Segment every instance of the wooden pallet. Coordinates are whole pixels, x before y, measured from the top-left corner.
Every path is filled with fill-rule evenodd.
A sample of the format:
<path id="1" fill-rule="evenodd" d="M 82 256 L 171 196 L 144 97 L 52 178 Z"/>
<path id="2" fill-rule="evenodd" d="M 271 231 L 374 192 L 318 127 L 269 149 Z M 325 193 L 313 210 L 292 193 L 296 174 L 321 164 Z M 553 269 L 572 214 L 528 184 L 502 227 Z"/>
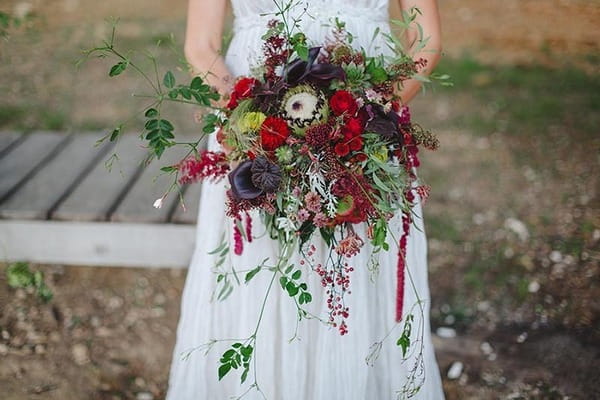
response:
<path id="1" fill-rule="evenodd" d="M 160 172 L 160 167 L 175 163 L 185 155 L 185 149 L 169 151 L 157 162 L 145 163 L 147 152 L 138 136 L 125 135 L 116 144 L 108 142 L 96 146 L 99 134 L 81 133 L 69 135 L 47 132 L 37 132 L 26 136 L 0 132 L 0 257 L 6 261 L 26 260 L 31 262 L 82 265 L 135 266 L 146 267 L 187 267 L 193 251 L 196 219 L 201 185 L 192 185 L 184 188 L 186 211 L 182 208 L 176 192 L 170 193 L 159 210 L 152 205 L 168 188 L 173 178 Z M 118 155 L 109 171 L 106 162 L 114 152 Z"/>

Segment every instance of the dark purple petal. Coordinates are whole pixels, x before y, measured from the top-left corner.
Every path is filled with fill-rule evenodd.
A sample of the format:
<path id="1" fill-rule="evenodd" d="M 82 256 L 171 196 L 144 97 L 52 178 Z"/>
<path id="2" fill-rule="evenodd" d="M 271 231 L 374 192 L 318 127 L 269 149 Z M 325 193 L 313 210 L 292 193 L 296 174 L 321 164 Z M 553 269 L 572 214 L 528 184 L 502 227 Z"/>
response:
<path id="1" fill-rule="evenodd" d="M 328 84 L 330 80 L 337 79 L 343 81 L 346 79 L 345 71 L 339 66 L 327 63 L 322 64 L 314 64 L 311 69 L 309 76 L 312 80 L 319 81 Z"/>
<path id="2" fill-rule="evenodd" d="M 364 130 L 377 133 L 387 140 L 394 142 L 398 142 L 402 145 L 403 140 L 399 130 L 399 124 L 400 118 L 396 112 L 392 111 L 386 113 L 381 105 L 372 103 L 366 105 L 365 109 L 369 117 Z"/>
<path id="3" fill-rule="evenodd" d="M 290 85 L 295 85 L 301 82 L 305 78 L 309 71 L 309 65 L 307 62 L 300 59 L 296 59 L 290 63 L 286 68 L 285 75 L 285 81 Z"/>
<path id="4" fill-rule="evenodd" d="M 254 185 L 268 193 L 274 192 L 278 189 L 281 182 L 281 171 L 278 165 L 269 161 L 266 157 L 257 157 L 254 161 L 251 168 L 252 175 L 251 178 Z"/>
<path id="5" fill-rule="evenodd" d="M 326 85 L 333 79 L 345 80 L 346 78 L 344 70 L 339 66 L 334 65 L 327 63 L 316 63 L 316 60 L 320 52 L 321 47 L 314 47 L 309 49 L 308 60 L 304 61 L 298 58 L 292 61 L 286 68 L 284 79 L 289 85 L 294 86 L 303 82 L 304 80 L 309 79 L 318 84 Z"/>
<path id="6" fill-rule="evenodd" d="M 246 160 L 238 165 L 234 170 L 230 172 L 228 176 L 234 198 L 239 199 L 253 199 L 258 197 L 263 194 L 263 190 L 255 186 L 252 181 L 252 172 L 251 170 L 253 162 L 250 160 Z"/>

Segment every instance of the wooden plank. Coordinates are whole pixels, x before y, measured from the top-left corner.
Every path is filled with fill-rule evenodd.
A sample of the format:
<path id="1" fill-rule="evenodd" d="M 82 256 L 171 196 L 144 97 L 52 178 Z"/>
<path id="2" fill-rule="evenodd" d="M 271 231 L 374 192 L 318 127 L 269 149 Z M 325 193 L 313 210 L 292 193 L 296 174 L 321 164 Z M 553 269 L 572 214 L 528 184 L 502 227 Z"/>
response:
<path id="1" fill-rule="evenodd" d="M 0 132 L 0 158 L 13 149 L 17 145 L 25 139 L 25 135 L 23 135 L 11 132 Z"/>
<path id="2" fill-rule="evenodd" d="M 106 219 L 137 177 L 143 167 L 142 163 L 147 153 L 147 149 L 143 148 L 140 139 L 134 135 L 125 135 L 118 142 L 115 152 L 118 156 L 118 161 L 114 161 L 109 172 L 104 162 L 99 162 L 94 168 L 66 199 L 59 204 L 57 208 L 50 213 L 50 218 L 57 220 L 86 221 L 102 221 Z"/>
<path id="3" fill-rule="evenodd" d="M 188 225 L 164 224 L 142 224 L 91 222 L 27 221 L 0 220 L 0 258 L 8 262 L 25 261 L 40 263 L 78 265 L 128 267 L 167 267 L 188 268 L 195 244 L 195 227 Z"/>
<path id="4" fill-rule="evenodd" d="M 173 183 L 175 178 L 175 174 L 167 174 L 160 171 L 160 168 L 176 164 L 189 153 L 189 148 L 184 146 L 178 146 L 167 150 L 159 160 L 154 160 L 148 165 L 124 198 L 115 211 L 110 217 L 111 220 L 121 222 L 152 223 L 167 222 L 173 207 L 180 197 L 176 187 L 165 197 L 162 207 L 158 208 L 153 207 L 154 202 L 159 198 L 163 197 Z"/>
<path id="5" fill-rule="evenodd" d="M 4 201 L 16 191 L 19 185 L 31 177 L 37 170 L 41 166 L 57 153 L 64 144 L 68 137 L 62 134 L 54 133 L 36 133 L 28 135 L 24 142 L 19 145 L 0 160 L 0 204 Z"/>
<path id="6" fill-rule="evenodd" d="M 172 217 L 170 222 L 185 224 L 196 224 L 197 220 L 200 198 L 202 190 L 202 184 L 196 182 L 195 184 L 187 185 L 185 189 L 183 197 L 184 198 L 185 210 L 178 201 Z"/>
<path id="7" fill-rule="evenodd" d="M 96 134 L 79 134 L 67 143 L 62 151 L 34 176 L 20 187 L 18 191 L 0 206 L 0 217 L 11 219 L 46 219 L 50 211 L 57 202 L 69 192 L 102 158 L 111 146 L 107 142 L 98 147 L 93 146 L 100 137 Z"/>

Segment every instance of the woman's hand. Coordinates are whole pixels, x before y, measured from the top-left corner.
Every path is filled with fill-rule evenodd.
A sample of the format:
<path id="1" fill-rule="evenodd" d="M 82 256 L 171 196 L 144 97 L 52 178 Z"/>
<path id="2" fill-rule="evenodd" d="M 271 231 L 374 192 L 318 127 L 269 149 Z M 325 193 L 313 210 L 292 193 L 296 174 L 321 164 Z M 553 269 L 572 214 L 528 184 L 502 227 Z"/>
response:
<path id="1" fill-rule="evenodd" d="M 420 25 L 423 33 L 423 37 L 419 38 L 419 32 L 416 26 L 409 28 L 405 33 L 405 39 L 408 45 L 408 54 L 415 60 L 423 59 L 426 60 L 426 67 L 419 73 L 426 76 L 430 74 L 438 63 L 441 56 L 441 29 L 439 12 L 437 0 L 399 0 L 402 12 L 410 12 L 411 8 L 416 7 L 421 12 L 417 14 L 414 24 Z M 421 82 L 415 79 L 411 79 L 403 82 L 403 87 L 400 91 L 396 93 L 400 97 L 403 104 L 406 104 L 415 97 L 421 87 Z M 416 48 L 420 40 L 427 40 L 427 44 L 424 48 L 420 50 Z"/>
<path id="2" fill-rule="evenodd" d="M 189 0 L 188 7 L 186 34 L 184 49 L 185 56 L 192 69 L 192 74 L 201 76 L 208 84 L 216 88 L 221 95 L 221 100 L 216 104 L 222 108 L 226 103 L 225 96 L 229 94 L 233 79 L 224 61 L 221 48 L 223 33 L 223 27 L 226 10 L 226 0 Z"/>

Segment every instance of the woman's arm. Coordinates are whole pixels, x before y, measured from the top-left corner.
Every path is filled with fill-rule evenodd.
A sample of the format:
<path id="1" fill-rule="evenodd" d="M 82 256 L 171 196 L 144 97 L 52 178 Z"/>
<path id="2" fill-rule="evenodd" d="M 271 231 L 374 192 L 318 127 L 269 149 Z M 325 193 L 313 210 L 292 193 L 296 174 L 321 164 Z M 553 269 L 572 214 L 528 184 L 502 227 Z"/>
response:
<path id="1" fill-rule="evenodd" d="M 423 34 L 423 39 L 427 39 L 427 43 L 425 47 L 419 50 L 415 48 L 419 41 L 418 30 L 414 27 L 408 29 L 405 34 L 408 47 L 408 53 L 414 60 L 425 59 L 427 62 L 426 68 L 420 72 L 424 75 L 429 75 L 438 63 L 441 56 L 441 33 L 440 18 L 437 0 L 399 0 L 401 10 L 407 12 L 413 7 L 419 8 L 420 13 L 416 17 L 415 23 L 421 26 Z M 399 93 L 402 103 L 406 104 L 418 93 L 422 82 L 412 79 L 404 82 L 402 90 Z"/>
<path id="2" fill-rule="evenodd" d="M 187 61 L 191 66 L 193 75 L 200 75 L 206 79 L 207 83 L 213 86 L 223 95 L 229 92 L 232 78 L 221 54 L 221 48 L 226 7 L 226 0 L 189 0 L 184 51 Z"/>

